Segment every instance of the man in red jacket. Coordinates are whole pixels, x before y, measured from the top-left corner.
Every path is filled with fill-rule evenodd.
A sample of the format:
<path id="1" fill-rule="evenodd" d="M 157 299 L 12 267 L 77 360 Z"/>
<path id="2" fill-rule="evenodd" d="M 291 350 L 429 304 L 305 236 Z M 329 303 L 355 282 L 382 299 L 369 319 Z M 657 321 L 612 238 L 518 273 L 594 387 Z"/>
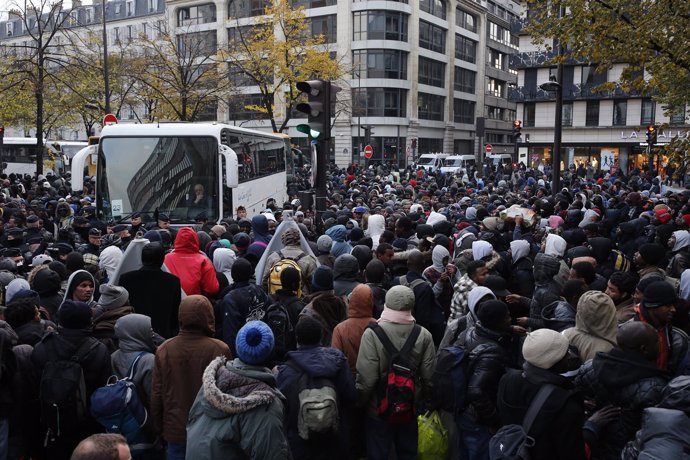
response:
<path id="1" fill-rule="evenodd" d="M 211 297 L 218 293 L 219 285 L 212 261 L 199 251 L 199 239 L 194 230 L 188 227 L 180 229 L 174 243 L 174 251 L 165 256 L 165 264 L 170 271 L 180 279 L 182 288 L 187 295 L 193 295 L 198 294 Z"/>

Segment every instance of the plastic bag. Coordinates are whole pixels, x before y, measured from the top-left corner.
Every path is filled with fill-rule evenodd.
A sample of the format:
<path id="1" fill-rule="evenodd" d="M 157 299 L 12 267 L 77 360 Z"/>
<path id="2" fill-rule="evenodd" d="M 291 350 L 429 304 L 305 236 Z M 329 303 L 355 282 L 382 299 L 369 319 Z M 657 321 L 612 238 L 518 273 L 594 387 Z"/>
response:
<path id="1" fill-rule="evenodd" d="M 447 458 L 449 447 L 449 436 L 448 431 L 444 426 L 437 411 L 433 411 L 418 416 L 418 460 L 443 460 Z"/>
<path id="2" fill-rule="evenodd" d="M 516 205 L 512 205 L 512 206 L 505 210 L 500 212 L 500 218 L 505 221 L 512 222 L 514 221 L 515 217 L 520 216 L 523 218 L 523 222 L 526 227 L 532 227 L 535 222 L 536 214 L 533 210 Z"/>

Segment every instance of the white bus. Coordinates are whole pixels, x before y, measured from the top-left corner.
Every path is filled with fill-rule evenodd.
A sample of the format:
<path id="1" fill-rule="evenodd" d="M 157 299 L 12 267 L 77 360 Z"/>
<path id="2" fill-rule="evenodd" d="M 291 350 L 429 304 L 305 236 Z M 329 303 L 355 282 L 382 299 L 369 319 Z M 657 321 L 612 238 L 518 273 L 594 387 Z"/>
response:
<path id="1" fill-rule="evenodd" d="M 105 126 L 101 133 L 98 145 L 84 148 L 72 160 L 72 189 L 81 191 L 83 186 L 83 170 L 95 153 L 97 157 L 95 201 L 99 219 L 106 221 L 111 219 L 127 221 L 135 211 L 141 213 L 144 221 L 153 221 L 158 213 L 167 213 L 174 225 L 192 225 L 203 214 L 209 221 L 218 222 L 225 217 L 235 217 L 238 206 L 244 206 L 250 217 L 265 210 L 268 198 L 274 198 L 280 206 L 288 198 L 287 189 L 286 161 L 291 153 L 289 139 L 280 135 L 269 134 L 220 123 L 156 123 L 152 124 L 120 124 Z"/>
<path id="2" fill-rule="evenodd" d="M 0 148 L 0 161 L 4 173 L 26 174 L 33 175 L 36 173 L 36 157 L 39 150 L 36 137 L 4 137 L 2 148 Z M 57 174 L 63 175 L 69 162 L 70 153 L 73 155 L 79 150 L 87 145 L 87 142 L 64 141 L 46 141 L 43 150 L 44 154 L 43 167 L 44 173 L 50 170 Z"/>

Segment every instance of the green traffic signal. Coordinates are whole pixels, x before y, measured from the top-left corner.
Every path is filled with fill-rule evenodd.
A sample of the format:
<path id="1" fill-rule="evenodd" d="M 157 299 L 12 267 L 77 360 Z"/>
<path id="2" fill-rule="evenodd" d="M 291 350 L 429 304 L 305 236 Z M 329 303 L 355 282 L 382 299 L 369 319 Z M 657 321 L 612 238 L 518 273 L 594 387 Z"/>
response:
<path id="1" fill-rule="evenodd" d="M 321 134 L 319 131 L 309 128 L 311 127 L 307 124 L 300 124 L 296 126 L 297 131 L 298 131 L 308 135 L 310 138 L 314 139 L 318 139 Z"/>

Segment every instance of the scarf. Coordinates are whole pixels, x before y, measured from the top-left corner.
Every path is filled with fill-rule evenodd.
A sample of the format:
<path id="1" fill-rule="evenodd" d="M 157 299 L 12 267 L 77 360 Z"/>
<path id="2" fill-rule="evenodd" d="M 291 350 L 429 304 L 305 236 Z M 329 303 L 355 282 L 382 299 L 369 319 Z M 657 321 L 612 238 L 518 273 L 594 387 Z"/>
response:
<path id="1" fill-rule="evenodd" d="M 416 319 L 412 316 L 411 311 L 407 310 L 400 311 L 391 309 L 384 305 L 383 311 L 380 317 L 377 321 L 380 322 L 387 322 L 399 324 L 414 324 Z"/>

